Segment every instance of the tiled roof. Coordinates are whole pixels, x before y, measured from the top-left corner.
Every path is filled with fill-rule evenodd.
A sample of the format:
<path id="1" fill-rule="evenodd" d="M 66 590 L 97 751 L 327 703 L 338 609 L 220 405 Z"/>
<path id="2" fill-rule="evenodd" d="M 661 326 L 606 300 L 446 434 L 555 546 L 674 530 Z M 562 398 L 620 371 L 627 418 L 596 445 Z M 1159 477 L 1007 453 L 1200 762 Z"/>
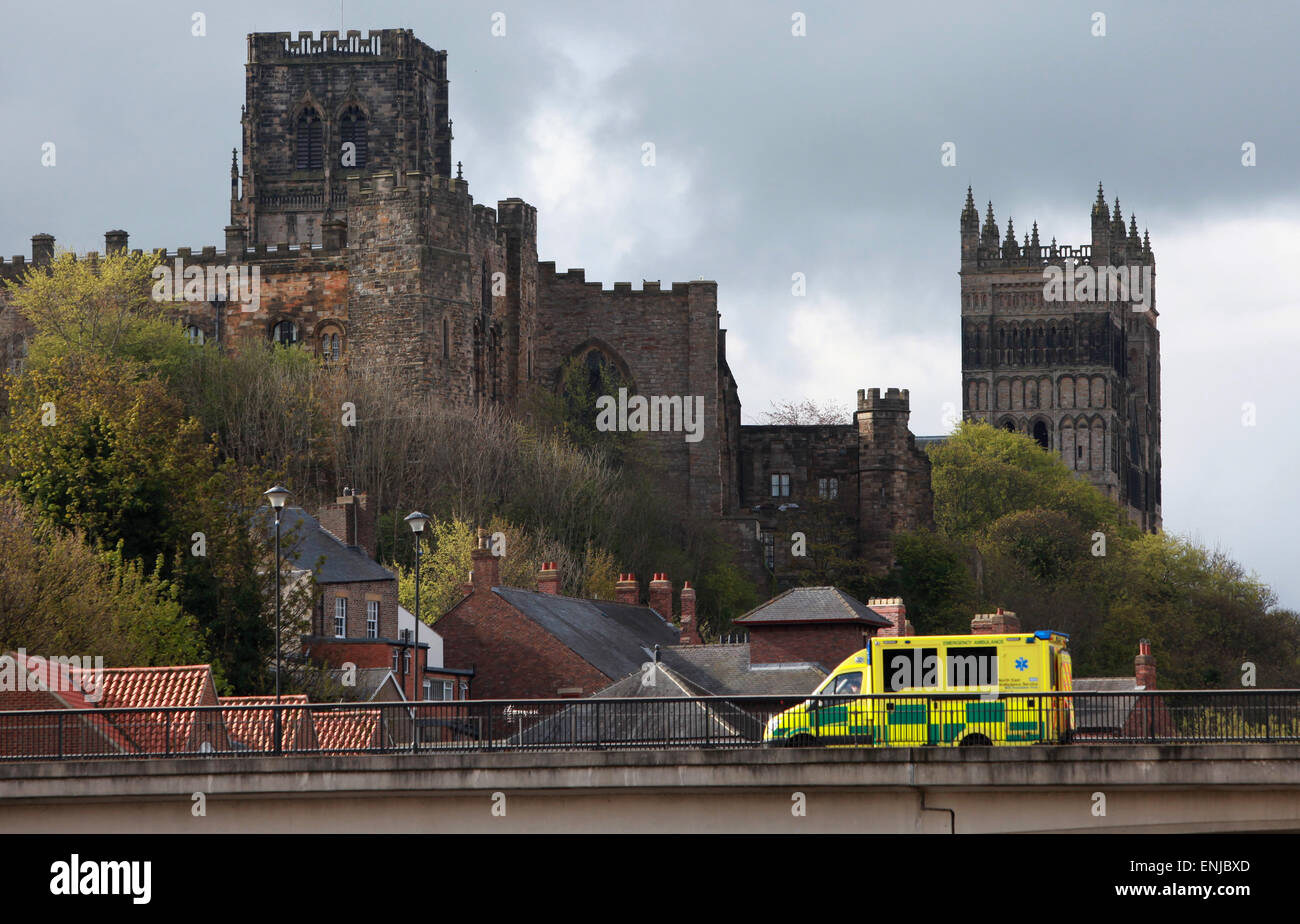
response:
<path id="1" fill-rule="evenodd" d="M 345 709 L 313 710 L 312 715 L 318 747 L 322 750 L 358 750 L 379 746 L 380 712 L 377 708 L 364 709 Z"/>
<path id="2" fill-rule="evenodd" d="M 310 571 L 320 566 L 315 580 L 318 584 L 345 583 L 395 580 L 395 575 L 370 558 L 358 548 L 345 545 L 322 527 L 316 519 L 299 507 L 285 507 L 281 516 L 282 556 L 286 561 L 297 567 Z M 274 520 L 268 509 L 262 507 L 256 516 L 261 517 L 269 536 L 274 536 Z"/>
<path id="3" fill-rule="evenodd" d="M 774 623 L 832 622 L 853 622 L 882 628 L 894 625 L 869 607 L 837 587 L 794 587 L 736 619 L 736 623 L 748 625 Z"/>
<path id="4" fill-rule="evenodd" d="M 651 658 L 654 646 L 677 645 L 680 632 L 649 607 L 598 600 L 587 600 L 506 587 L 494 587 L 492 591 L 512 605 L 610 679 L 626 677 Z"/>
<path id="5" fill-rule="evenodd" d="M 118 709 L 129 708 L 196 707 L 202 705 L 216 705 L 216 698 L 209 664 L 184 666 L 112 668 L 103 671 L 104 693 L 96 707 Z M 134 713 L 118 717 L 114 722 L 134 748 L 151 753 L 198 749 L 206 744 L 217 750 L 225 750 L 228 746 L 223 724 L 217 711 L 181 711 Z"/>
<path id="6" fill-rule="evenodd" d="M 238 750 L 274 751 L 274 712 L 270 709 L 235 708 L 221 710 L 231 748 Z M 307 711 L 302 709 L 284 709 L 281 716 L 281 738 L 283 750 L 315 748 L 314 730 Z M 275 696 L 233 696 L 220 698 L 220 705 L 234 707 L 273 706 L 276 700 Z M 279 697 L 281 704 L 305 705 L 308 701 L 306 694 L 290 694 Z"/>

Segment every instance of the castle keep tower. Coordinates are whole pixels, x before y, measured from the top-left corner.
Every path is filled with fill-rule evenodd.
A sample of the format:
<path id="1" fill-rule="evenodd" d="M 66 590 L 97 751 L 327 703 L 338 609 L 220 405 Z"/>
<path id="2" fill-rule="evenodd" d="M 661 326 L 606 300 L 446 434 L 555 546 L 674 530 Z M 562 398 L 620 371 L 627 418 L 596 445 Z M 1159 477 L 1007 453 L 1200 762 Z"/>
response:
<path id="1" fill-rule="evenodd" d="M 1134 523 L 1149 531 L 1160 530 L 1160 365 L 1154 284 L 1155 264 L 1148 234 L 1139 237 L 1134 215 L 1126 228 L 1117 198 L 1111 213 L 1100 185 L 1091 215 L 1092 243 L 1076 247 L 1041 244 L 1037 223 L 1018 244 L 1011 218 L 1003 240 L 990 201 L 982 228 L 970 189 L 960 219 L 963 416 L 1029 435 L 1062 458 L 1066 465 L 1126 507 Z"/>
<path id="2" fill-rule="evenodd" d="M 262 33 L 249 35 L 243 128 L 243 173 L 231 162 L 231 224 L 225 229 L 228 259 L 250 262 L 275 255 L 279 272 L 266 281 L 266 311 L 252 316 L 233 314 L 229 328 L 243 336 L 265 335 L 281 343 L 307 342 L 321 357 L 361 370 L 388 370 L 460 407 L 513 403 L 534 375 L 537 294 L 536 209 L 519 199 L 503 200 L 496 210 L 474 203 L 459 165 L 452 164 L 446 51 L 435 51 L 407 30 L 390 29 L 359 33 Z"/>
<path id="3" fill-rule="evenodd" d="M 326 30 L 319 39 L 304 31 L 295 39 L 288 33 L 249 34 L 245 102 L 242 113 L 244 173 L 241 192 L 232 180 L 232 226 L 245 228 L 248 243 L 322 243 L 322 223 L 346 209 L 346 177 L 381 170 L 400 175 L 412 170 L 428 176 L 452 176 L 446 51 L 434 51 L 407 30 L 379 30 L 364 36 L 352 30 L 344 37 Z M 352 145 L 345 158 L 344 145 Z"/>

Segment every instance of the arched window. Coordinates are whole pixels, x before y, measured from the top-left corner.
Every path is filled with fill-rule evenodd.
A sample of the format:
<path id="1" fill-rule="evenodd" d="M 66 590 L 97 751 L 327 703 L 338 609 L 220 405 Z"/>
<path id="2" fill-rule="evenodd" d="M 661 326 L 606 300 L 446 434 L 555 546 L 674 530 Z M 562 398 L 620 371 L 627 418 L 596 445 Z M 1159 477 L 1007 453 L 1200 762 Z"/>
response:
<path id="1" fill-rule="evenodd" d="M 340 165 L 347 167 L 362 168 L 366 166 L 368 154 L 367 118 L 361 109 L 355 106 L 350 106 L 343 113 L 340 124 Z M 355 144 L 355 162 L 349 165 L 343 162 L 342 146 L 349 143 Z"/>
<path id="2" fill-rule="evenodd" d="M 271 341 L 281 345 L 288 346 L 298 342 L 298 330 L 296 324 L 289 320 L 281 320 L 274 325 L 271 330 Z"/>
<path id="3" fill-rule="evenodd" d="M 1049 436 L 1046 424 L 1041 419 L 1033 425 L 1033 437 L 1043 449 L 1050 449 Z"/>
<path id="4" fill-rule="evenodd" d="M 296 128 L 296 165 L 298 169 L 321 169 L 323 162 L 323 128 L 319 114 L 311 107 L 304 109 L 298 118 Z"/>
<path id="5" fill-rule="evenodd" d="M 203 330 L 194 324 L 186 326 L 185 333 L 187 341 L 192 345 L 202 345 L 205 341 L 205 336 Z"/>
<path id="6" fill-rule="evenodd" d="M 345 343 L 338 327 L 330 326 L 324 329 L 320 338 L 320 356 L 326 362 L 338 362 L 342 357 Z"/>

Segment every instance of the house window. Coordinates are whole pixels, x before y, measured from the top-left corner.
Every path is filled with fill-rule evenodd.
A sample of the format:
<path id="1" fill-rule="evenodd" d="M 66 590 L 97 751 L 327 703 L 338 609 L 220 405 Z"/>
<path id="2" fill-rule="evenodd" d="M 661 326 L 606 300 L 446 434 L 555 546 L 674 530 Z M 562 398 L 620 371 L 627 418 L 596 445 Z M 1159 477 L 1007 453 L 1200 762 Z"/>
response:
<path id="1" fill-rule="evenodd" d="M 403 663 L 403 673 L 409 674 L 411 671 L 411 654 L 409 650 L 403 652 L 402 665 Z"/>
<path id="2" fill-rule="evenodd" d="M 392 669 L 394 673 L 399 673 L 401 670 L 400 653 L 399 649 L 393 648 L 393 656 Z"/>
<path id="3" fill-rule="evenodd" d="M 367 637 L 373 639 L 378 637 L 379 611 L 379 601 L 369 600 L 367 603 Z"/>
<path id="4" fill-rule="evenodd" d="M 826 499 L 836 499 L 838 495 L 838 482 L 836 477 L 818 479 L 818 487 L 819 497 Z"/>
<path id="5" fill-rule="evenodd" d="M 455 698 L 454 693 L 454 682 L 450 681 L 442 681 L 442 700 L 452 700 Z"/>
<path id="6" fill-rule="evenodd" d="M 336 597 L 334 608 L 334 630 L 335 637 L 346 637 L 347 612 L 347 607 L 348 601 L 346 597 Z"/>
<path id="7" fill-rule="evenodd" d="M 433 680 L 426 679 L 423 683 L 423 701 L 429 701 L 433 700 Z"/>
<path id="8" fill-rule="evenodd" d="M 308 169 L 317 170 L 322 168 L 323 140 L 323 127 L 319 116 L 314 109 L 306 108 L 300 115 L 297 121 L 297 136 L 296 165 L 298 169 Z"/>
<path id="9" fill-rule="evenodd" d="M 460 699 L 464 700 L 468 698 L 469 686 L 468 682 L 462 681 L 460 684 Z"/>
<path id="10" fill-rule="evenodd" d="M 770 533 L 764 533 L 762 537 L 763 551 L 765 565 L 768 570 L 773 570 L 775 563 L 775 553 L 774 534 Z"/>
<path id="11" fill-rule="evenodd" d="M 771 474 L 771 497 L 788 497 L 790 494 L 790 476 L 787 474 Z"/>
<path id="12" fill-rule="evenodd" d="M 204 333 L 201 328 L 195 325 L 188 325 L 185 330 L 186 339 L 192 345 L 202 345 L 205 340 Z"/>
<path id="13" fill-rule="evenodd" d="M 366 115 L 357 107 L 351 106 L 343 114 L 340 127 L 341 144 L 351 143 L 355 145 L 355 161 L 352 165 L 343 162 L 342 148 L 340 148 L 340 162 L 341 166 L 361 168 L 366 166 L 368 150 L 367 127 Z"/>

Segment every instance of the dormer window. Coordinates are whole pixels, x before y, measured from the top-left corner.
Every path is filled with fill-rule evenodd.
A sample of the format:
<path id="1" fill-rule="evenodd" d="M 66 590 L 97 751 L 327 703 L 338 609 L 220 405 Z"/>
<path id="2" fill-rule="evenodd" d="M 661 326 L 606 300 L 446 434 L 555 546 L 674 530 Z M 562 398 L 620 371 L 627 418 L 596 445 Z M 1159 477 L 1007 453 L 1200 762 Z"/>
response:
<path id="1" fill-rule="evenodd" d="M 313 108 L 305 108 L 298 118 L 296 128 L 296 165 L 298 169 L 320 170 L 323 165 L 323 126 L 319 115 Z"/>

